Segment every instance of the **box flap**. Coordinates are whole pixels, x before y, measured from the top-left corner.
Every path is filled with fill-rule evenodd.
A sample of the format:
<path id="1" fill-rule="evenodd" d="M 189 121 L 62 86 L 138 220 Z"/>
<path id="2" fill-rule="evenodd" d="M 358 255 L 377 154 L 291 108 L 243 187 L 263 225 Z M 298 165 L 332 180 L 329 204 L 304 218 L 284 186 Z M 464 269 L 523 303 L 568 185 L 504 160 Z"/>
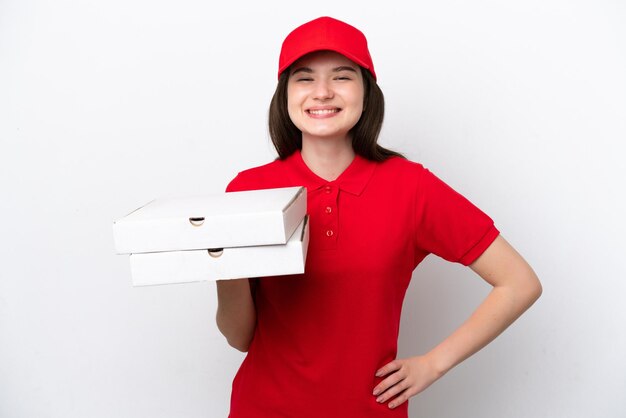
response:
<path id="1" fill-rule="evenodd" d="M 235 192 L 196 196 L 158 198 L 136 209 L 120 219 L 115 220 L 113 224 L 116 249 L 117 253 L 134 253 L 264 245 L 285 244 L 306 213 L 306 187 L 292 187 Z"/>

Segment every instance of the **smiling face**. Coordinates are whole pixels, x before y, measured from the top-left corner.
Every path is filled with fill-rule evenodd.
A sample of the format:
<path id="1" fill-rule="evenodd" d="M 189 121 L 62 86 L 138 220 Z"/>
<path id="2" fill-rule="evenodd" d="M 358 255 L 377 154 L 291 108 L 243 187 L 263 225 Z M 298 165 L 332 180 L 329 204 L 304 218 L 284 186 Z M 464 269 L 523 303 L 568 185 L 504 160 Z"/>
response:
<path id="1" fill-rule="evenodd" d="M 331 51 L 319 51 L 306 55 L 295 62 L 291 67 L 287 89 L 289 117 L 297 128 L 302 132 L 302 141 L 325 139 L 326 140 L 349 141 L 349 132 L 359 120 L 363 111 L 364 91 L 363 77 L 359 66 L 341 54 Z"/>

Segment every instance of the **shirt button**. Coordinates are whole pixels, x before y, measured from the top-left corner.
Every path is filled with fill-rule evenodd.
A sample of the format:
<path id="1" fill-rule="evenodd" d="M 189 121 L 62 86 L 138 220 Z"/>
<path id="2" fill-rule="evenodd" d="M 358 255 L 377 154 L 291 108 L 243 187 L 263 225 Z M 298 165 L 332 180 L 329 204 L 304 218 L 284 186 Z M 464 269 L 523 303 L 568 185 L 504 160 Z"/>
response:
<path id="1" fill-rule="evenodd" d="M 332 190 L 331 186 L 326 186 L 325 189 L 324 189 L 327 194 L 330 194 Z"/>
<path id="2" fill-rule="evenodd" d="M 333 230 L 327 230 L 326 233 L 327 237 L 332 237 L 334 234 Z"/>
<path id="3" fill-rule="evenodd" d="M 332 207 L 328 206 L 325 208 L 325 212 L 328 214 L 330 214 L 332 211 Z"/>

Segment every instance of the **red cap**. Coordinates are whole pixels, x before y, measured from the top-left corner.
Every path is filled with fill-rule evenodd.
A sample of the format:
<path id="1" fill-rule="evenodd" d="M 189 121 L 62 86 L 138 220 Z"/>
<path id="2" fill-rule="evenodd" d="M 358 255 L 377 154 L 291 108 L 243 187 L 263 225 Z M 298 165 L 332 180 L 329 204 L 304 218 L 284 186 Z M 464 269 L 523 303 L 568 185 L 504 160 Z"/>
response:
<path id="1" fill-rule="evenodd" d="M 373 63 L 368 48 L 366 39 L 363 33 L 356 28 L 346 23 L 330 17 L 320 17 L 296 28 L 283 40 L 279 61 L 278 77 L 294 62 L 301 57 L 311 52 L 322 50 L 331 50 L 341 54 L 368 70 L 376 80 Z"/>

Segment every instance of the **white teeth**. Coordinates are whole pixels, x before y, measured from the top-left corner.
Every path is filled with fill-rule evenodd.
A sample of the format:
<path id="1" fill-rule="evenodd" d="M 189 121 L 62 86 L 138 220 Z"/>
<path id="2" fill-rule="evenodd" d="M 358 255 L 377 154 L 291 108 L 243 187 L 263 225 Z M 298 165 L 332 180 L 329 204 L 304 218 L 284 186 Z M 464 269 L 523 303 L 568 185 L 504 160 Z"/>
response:
<path id="1" fill-rule="evenodd" d="M 324 109 L 322 110 L 309 110 L 309 113 L 316 115 L 323 115 L 333 113 L 335 113 L 339 111 L 338 109 Z"/>

